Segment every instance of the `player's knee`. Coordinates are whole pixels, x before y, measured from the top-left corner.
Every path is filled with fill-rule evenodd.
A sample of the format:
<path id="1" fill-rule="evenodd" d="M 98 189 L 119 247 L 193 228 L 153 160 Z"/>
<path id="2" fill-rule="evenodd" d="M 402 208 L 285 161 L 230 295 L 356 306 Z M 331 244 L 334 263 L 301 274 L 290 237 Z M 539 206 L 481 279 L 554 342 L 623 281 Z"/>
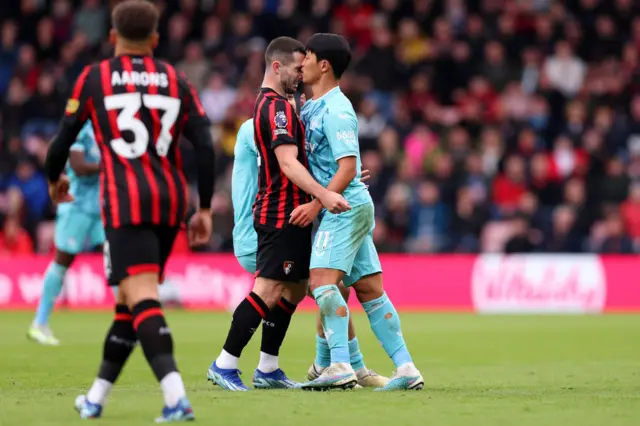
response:
<path id="1" fill-rule="evenodd" d="M 117 306 L 118 305 L 124 305 L 128 306 L 127 300 L 123 291 L 122 291 L 118 288 L 115 289 L 118 290 L 114 292 L 115 297 Z"/>
<path id="2" fill-rule="evenodd" d="M 252 291 L 261 298 L 264 303 L 271 309 L 275 306 L 282 296 L 284 291 L 285 286 L 280 281 L 259 277 L 255 281 L 254 286 Z"/>
<path id="3" fill-rule="evenodd" d="M 289 302 L 296 305 L 302 302 L 307 294 L 307 285 L 305 281 L 300 283 L 287 283 L 281 296 Z"/>
<path id="4" fill-rule="evenodd" d="M 131 309 L 143 300 L 159 300 L 158 285 L 158 273 L 142 273 L 127 277 L 121 282 L 119 287 L 118 298 L 123 297 L 130 309 Z"/>
<path id="5" fill-rule="evenodd" d="M 310 298 L 315 301 L 315 296 L 314 296 L 312 291 L 309 285 L 307 285 L 306 290 L 306 295 Z"/>
<path id="6" fill-rule="evenodd" d="M 61 266 L 68 268 L 71 266 L 75 258 L 75 256 L 76 255 L 57 250 L 55 256 L 55 263 Z"/>
<path id="7" fill-rule="evenodd" d="M 341 294 L 344 299 L 344 300 L 348 302 L 350 295 L 350 288 L 346 287 L 342 281 L 341 281 L 338 286 Z"/>
<path id="8" fill-rule="evenodd" d="M 311 291 L 321 286 L 333 284 L 338 285 L 344 276 L 344 272 L 339 270 L 323 268 L 315 268 L 310 271 L 309 284 Z"/>
<path id="9" fill-rule="evenodd" d="M 382 296 L 384 292 L 382 281 L 382 273 L 378 273 L 364 277 L 363 277 L 352 286 L 356 290 L 356 295 L 360 303 L 365 303 L 376 299 Z"/>

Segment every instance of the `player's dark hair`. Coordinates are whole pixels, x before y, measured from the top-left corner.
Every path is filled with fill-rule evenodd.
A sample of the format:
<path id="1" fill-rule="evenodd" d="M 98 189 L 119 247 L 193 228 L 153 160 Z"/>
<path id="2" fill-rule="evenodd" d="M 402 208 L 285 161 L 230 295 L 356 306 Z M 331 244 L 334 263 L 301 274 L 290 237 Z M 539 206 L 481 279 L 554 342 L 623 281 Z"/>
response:
<path id="1" fill-rule="evenodd" d="M 350 47 L 346 39 L 340 35 L 327 33 L 316 33 L 308 41 L 306 46 L 307 50 L 316 55 L 318 61 L 324 60 L 328 61 L 332 68 L 333 73 L 336 79 L 340 79 L 348 67 L 351 61 L 352 55 Z"/>
<path id="2" fill-rule="evenodd" d="M 278 37 L 270 42 L 265 52 L 265 61 L 267 65 L 275 61 L 279 61 L 285 65 L 289 64 L 293 59 L 294 53 L 298 52 L 304 55 L 306 52 L 305 46 L 300 42 L 290 37 Z"/>
<path id="3" fill-rule="evenodd" d="M 147 40 L 157 29 L 159 18 L 159 10 L 154 4 L 147 0 L 126 0 L 116 5 L 112 12 L 112 19 L 113 27 L 121 37 L 127 40 L 137 42 Z"/>

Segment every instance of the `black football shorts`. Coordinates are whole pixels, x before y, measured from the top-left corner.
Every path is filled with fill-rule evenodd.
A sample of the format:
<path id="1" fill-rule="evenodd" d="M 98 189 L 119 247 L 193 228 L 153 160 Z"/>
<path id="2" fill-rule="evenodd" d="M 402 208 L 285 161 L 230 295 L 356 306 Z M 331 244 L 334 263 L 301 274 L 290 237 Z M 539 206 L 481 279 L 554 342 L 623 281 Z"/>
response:
<path id="1" fill-rule="evenodd" d="M 293 225 L 277 228 L 255 225 L 258 238 L 258 248 L 256 262 L 256 276 L 286 282 L 295 282 L 308 279 L 312 238 L 312 227 L 301 228 Z"/>
<path id="2" fill-rule="evenodd" d="M 110 286 L 118 286 L 122 280 L 130 276 L 148 272 L 157 273 L 161 283 L 165 267 L 172 250 L 179 228 L 166 225 L 128 225 L 116 229 L 107 227 L 105 230 L 106 238 L 104 245 L 104 257 L 105 275 Z"/>

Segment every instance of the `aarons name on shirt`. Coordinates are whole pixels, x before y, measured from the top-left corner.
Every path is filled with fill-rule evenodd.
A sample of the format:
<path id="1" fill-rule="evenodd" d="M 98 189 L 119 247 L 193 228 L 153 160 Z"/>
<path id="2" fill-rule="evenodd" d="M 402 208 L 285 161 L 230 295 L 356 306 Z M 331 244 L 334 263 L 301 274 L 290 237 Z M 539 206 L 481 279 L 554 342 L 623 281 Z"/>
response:
<path id="1" fill-rule="evenodd" d="M 155 86 L 165 88 L 169 86 L 169 79 L 166 73 L 140 71 L 121 71 L 123 72 L 113 71 L 111 78 L 111 86 L 121 86 L 131 84 L 138 86 Z"/>

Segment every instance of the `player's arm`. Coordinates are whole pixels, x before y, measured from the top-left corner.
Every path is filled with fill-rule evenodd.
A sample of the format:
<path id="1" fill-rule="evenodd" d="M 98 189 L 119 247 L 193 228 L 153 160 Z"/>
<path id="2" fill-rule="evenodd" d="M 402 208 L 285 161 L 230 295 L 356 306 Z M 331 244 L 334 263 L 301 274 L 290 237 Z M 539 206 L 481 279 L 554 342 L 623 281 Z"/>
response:
<path id="1" fill-rule="evenodd" d="M 326 189 L 341 194 L 349 185 L 357 175 L 357 155 L 359 149 L 357 139 L 357 122 L 355 118 L 350 115 L 341 114 L 337 114 L 332 116 L 327 117 L 323 123 L 323 131 L 331 147 L 334 157 L 338 164 L 338 170 L 328 185 Z M 299 226 L 307 226 L 315 219 L 322 209 L 322 205 L 317 199 L 305 205 L 300 206 L 293 211 L 290 218 L 290 223 Z"/>
<path id="2" fill-rule="evenodd" d="M 83 150 L 76 149 L 72 145 L 69 155 L 69 162 L 71 167 L 77 176 L 86 176 L 93 175 L 99 173 L 100 169 L 99 163 L 93 163 L 85 161 L 85 154 Z"/>
<path id="3" fill-rule="evenodd" d="M 283 142 L 278 142 L 280 144 L 274 148 L 278 162 L 283 173 L 295 184 L 309 194 L 319 199 L 324 196 L 327 190 L 314 179 L 306 168 L 297 159 L 299 151 L 296 145 Z"/>
<path id="4" fill-rule="evenodd" d="M 85 126 L 78 136 L 78 140 L 71 146 L 69 156 L 69 162 L 71 167 L 77 176 L 86 176 L 99 173 L 100 167 L 99 163 L 94 163 L 85 161 L 85 157 L 86 147 L 93 143 L 93 137 L 86 125 Z"/>
<path id="5" fill-rule="evenodd" d="M 357 158 L 359 151 L 357 121 L 355 114 L 338 112 L 324 117 L 323 124 L 323 131 L 332 151 L 335 160 L 338 164 L 338 170 L 334 177 L 327 186 L 328 189 L 341 193 L 347 188 L 357 175 Z"/>
<path id="6" fill-rule="evenodd" d="M 211 201 L 213 196 L 215 183 L 215 155 L 213 142 L 210 131 L 210 122 L 195 91 L 185 79 L 183 82 L 187 86 L 186 97 L 187 119 L 184 130 L 184 136 L 190 141 L 194 148 L 196 160 L 200 210 L 211 210 Z"/>
<path id="7" fill-rule="evenodd" d="M 294 109 L 288 101 L 277 101 L 274 115 L 267 117 L 271 127 L 271 147 L 274 151 L 281 170 L 293 183 L 308 193 L 319 199 L 323 206 L 333 213 L 338 213 L 351 209 L 348 204 L 340 195 L 326 189 L 313 178 L 305 166 L 298 161 L 297 135 L 298 130 L 292 119 L 296 117 Z"/>
<path id="8" fill-rule="evenodd" d="M 186 90 L 183 98 L 187 120 L 184 129 L 184 135 L 190 141 L 194 148 L 196 160 L 199 200 L 199 209 L 191 218 L 188 229 L 188 237 L 191 246 L 204 246 L 210 241 L 212 230 L 212 216 L 211 205 L 215 184 L 215 155 L 212 137 L 210 131 L 210 122 L 194 88 L 182 74 L 180 78 L 180 83 Z"/>
<path id="9" fill-rule="evenodd" d="M 72 95 L 69 99 L 66 107 L 65 114 L 61 122 L 57 133 L 50 145 L 47 154 L 45 164 L 45 170 L 48 181 L 52 184 L 58 182 L 63 171 L 69 156 L 69 152 L 84 124 L 88 118 L 88 103 L 90 96 L 88 92 L 88 86 L 87 82 L 91 69 L 88 65 L 84 70 L 76 82 Z"/>

